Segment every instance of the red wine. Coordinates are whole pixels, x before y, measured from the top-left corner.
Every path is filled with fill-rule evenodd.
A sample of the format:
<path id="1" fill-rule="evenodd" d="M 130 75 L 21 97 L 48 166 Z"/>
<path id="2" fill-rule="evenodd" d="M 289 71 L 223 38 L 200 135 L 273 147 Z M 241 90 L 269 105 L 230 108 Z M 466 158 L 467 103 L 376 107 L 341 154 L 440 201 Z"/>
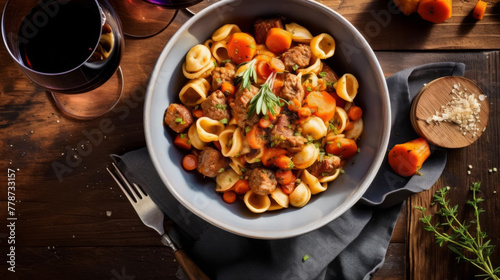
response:
<path id="1" fill-rule="evenodd" d="M 163 6 L 167 8 L 176 9 L 180 9 L 188 7 L 196 4 L 202 1 L 203 0 L 146 0 L 144 1 L 149 2 L 153 4 Z"/>
<path id="2" fill-rule="evenodd" d="M 44 0 L 32 9 L 23 22 L 19 31 L 19 54 L 26 67 L 40 73 L 40 77 L 34 81 L 50 90 L 61 92 L 71 92 L 75 93 L 87 91 L 98 87 L 112 76 L 119 64 L 122 45 L 121 35 L 114 30 L 118 28 L 114 18 L 104 6 L 99 6 L 95 0 Z"/>

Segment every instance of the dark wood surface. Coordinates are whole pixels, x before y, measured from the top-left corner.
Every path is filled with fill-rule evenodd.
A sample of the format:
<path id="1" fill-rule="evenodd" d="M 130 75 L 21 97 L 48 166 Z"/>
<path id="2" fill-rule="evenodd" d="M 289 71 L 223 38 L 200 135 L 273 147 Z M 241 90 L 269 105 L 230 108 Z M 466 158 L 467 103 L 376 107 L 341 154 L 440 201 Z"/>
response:
<path id="1" fill-rule="evenodd" d="M 189 18 L 185 12 L 179 12 L 169 28 L 158 35 L 147 39 L 126 39 L 126 49 L 122 62 L 126 88 L 122 99 L 113 112 L 92 121 L 80 121 L 65 117 L 56 108 L 45 91 L 28 80 L 11 59 L 4 46 L 0 46 L 0 174 L 2 184 L 0 193 L 0 279 L 177 279 L 178 265 L 169 249 L 161 245 L 157 234 L 143 225 L 128 202 L 106 172 L 110 153 L 122 153 L 145 146 L 142 119 L 144 94 L 157 57 L 169 38 Z M 499 102 L 500 80 L 500 1 L 490 1 L 485 18 L 480 21 L 472 20 L 471 13 L 476 1 L 454 1 L 452 18 L 439 25 L 424 22 L 416 14 L 408 17 L 394 11 L 391 7 L 392 1 L 355 0 L 351 1 L 324 0 L 320 1 L 342 14 L 360 30 L 376 52 L 386 77 L 408 67 L 430 62 L 457 61 L 466 63 L 466 76 L 476 82 L 490 98 L 490 116 L 488 125 L 480 139 L 467 148 L 448 150 L 448 162 L 440 179 L 430 190 L 414 195 L 407 200 L 402 210 L 383 266 L 372 279 L 471 279 L 480 272 L 471 265 L 456 262 L 454 255 L 434 243 L 432 234 L 425 231 L 418 220 L 421 216 L 412 208 L 418 205 L 428 207 L 432 196 L 437 189 L 450 185 L 450 203 L 460 205 L 460 218 L 471 218 L 472 210 L 464 204 L 470 198 L 468 188 L 474 182 L 482 182 L 482 191 L 486 200 L 482 206 L 486 211 L 481 220 L 483 229 L 488 232 L 493 244 L 500 245 L 500 189 L 498 172 L 488 172 L 495 167 L 500 168 Z M 16 213 L 15 235 L 16 273 L 8 272 L 6 262 L 9 252 L 7 220 L 7 174 L 9 168 L 16 171 L 15 209 Z M 492 262 L 500 266 L 500 252 L 498 247 Z M 102 139 L 91 141 L 88 136 L 102 134 Z M 4 6 L 6 0 L 0 0 L 0 6 Z"/>

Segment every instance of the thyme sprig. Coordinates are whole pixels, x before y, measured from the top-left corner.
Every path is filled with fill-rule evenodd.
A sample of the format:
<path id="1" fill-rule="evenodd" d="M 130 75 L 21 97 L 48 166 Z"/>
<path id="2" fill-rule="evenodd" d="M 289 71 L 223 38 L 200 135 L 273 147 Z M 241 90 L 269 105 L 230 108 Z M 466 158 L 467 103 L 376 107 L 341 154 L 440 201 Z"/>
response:
<path id="1" fill-rule="evenodd" d="M 265 83 L 261 85 L 259 90 L 257 94 L 251 99 L 249 106 L 248 118 L 250 119 L 254 113 L 266 115 L 268 110 L 270 111 L 273 116 L 276 114 L 274 107 L 278 106 L 282 106 L 280 99 L 273 93 L 272 89 L 273 85 L 276 75 L 276 73 L 272 73 L 268 78 Z"/>
<path id="2" fill-rule="evenodd" d="M 256 59 L 254 59 L 248 62 L 247 61 L 248 66 L 245 70 L 239 73 L 236 77 L 238 78 L 237 83 L 241 83 L 241 88 L 246 88 L 244 89 L 250 90 L 252 81 L 253 79 L 253 83 L 257 83 L 257 74 L 255 68 Z"/>
<path id="3" fill-rule="evenodd" d="M 414 207 L 420 211 L 424 217 L 419 220 L 426 225 L 425 230 L 435 233 L 435 240 L 441 247 L 445 242 L 450 250 L 457 255 L 457 261 L 468 261 L 486 274 L 476 275 L 478 277 L 486 277 L 485 279 L 500 280 L 500 267 L 494 268 L 489 257 L 494 253 L 494 245 L 490 245 L 490 240 L 484 241 L 488 234 L 480 229 L 479 213 L 480 214 L 486 211 L 477 206 L 485 200 L 476 196 L 480 189 L 480 183 L 476 182 L 470 188 L 473 193 L 473 198 L 466 203 L 474 208 L 474 219 L 468 223 L 459 221 L 457 217 L 458 205 L 450 207 L 449 200 L 446 200 L 446 196 L 450 188 L 446 187 L 437 191 L 433 198 L 432 206 L 437 203 L 440 205 L 440 209 L 435 213 L 445 218 L 443 223 L 438 222 L 433 225 L 431 221 L 432 215 L 425 216 L 426 208 L 420 206 Z M 469 229 L 474 224 L 476 236 L 473 236 Z M 451 231 L 451 235 L 444 230 L 443 226 L 448 227 Z M 472 253 L 473 257 L 467 257 L 471 255 Z"/>

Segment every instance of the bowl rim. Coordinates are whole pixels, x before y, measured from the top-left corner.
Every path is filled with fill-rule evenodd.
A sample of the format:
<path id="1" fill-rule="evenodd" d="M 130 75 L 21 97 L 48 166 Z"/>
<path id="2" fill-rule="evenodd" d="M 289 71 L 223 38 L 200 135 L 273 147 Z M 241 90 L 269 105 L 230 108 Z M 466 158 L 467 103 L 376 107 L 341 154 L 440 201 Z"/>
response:
<path id="1" fill-rule="evenodd" d="M 149 114 L 152 105 L 151 101 L 157 80 L 162 66 L 169 53 L 181 36 L 200 18 L 211 12 L 215 9 L 232 2 L 242 1 L 240 0 L 224 0 L 213 4 L 196 14 L 182 25 L 169 40 L 158 58 L 147 87 L 145 103 L 144 104 L 144 126 L 146 143 L 148 151 L 154 166 L 166 188 L 178 201 L 190 211 L 207 222 L 226 231 L 245 237 L 261 239 L 278 239 L 294 237 L 317 229 L 338 218 L 358 202 L 366 191 L 375 177 L 385 157 L 385 153 L 381 152 L 375 155 L 370 169 L 363 179 L 356 192 L 349 195 L 350 199 L 349 203 L 340 205 L 337 211 L 329 213 L 319 219 L 314 223 L 292 229 L 268 231 L 263 231 L 256 228 L 249 230 L 245 230 L 227 223 L 221 220 L 214 221 L 212 217 L 204 212 L 191 206 L 176 190 L 171 187 L 170 181 L 161 171 L 161 165 L 158 156 L 152 151 L 153 143 L 151 127 L 151 121 Z M 382 69 L 374 52 L 366 40 L 362 35 L 350 22 L 337 12 L 325 5 L 315 1 L 302 1 L 315 8 L 325 10 L 334 15 L 339 21 L 343 22 L 355 38 L 367 56 L 367 60 L 371 65 L 376 81 L 384 96 L 382 102 L 386 109 L 381 117 L 384 120 L 382 124 L 385 132 L 382 136 L 380 149 L 386 150 L 389 142 L 391 123 L 391 111 L 388 88 L 386 82 Z"/>

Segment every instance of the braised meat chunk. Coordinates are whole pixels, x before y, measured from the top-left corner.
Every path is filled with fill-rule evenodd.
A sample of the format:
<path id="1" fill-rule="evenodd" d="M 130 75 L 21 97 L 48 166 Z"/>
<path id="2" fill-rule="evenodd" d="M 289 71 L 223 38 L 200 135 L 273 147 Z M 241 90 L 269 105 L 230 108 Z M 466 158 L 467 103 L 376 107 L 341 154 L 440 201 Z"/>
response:
<path id="1" fill-rule="evenodd" d="M 266 195 L 271 194 L 275 190 L 277 185 L 277 181 L 275 175 L 273 171 L 269 169 L 259 168 L 253 168 L 249 176 L 249 186 L 252 191 L 256 194 L 261 195 Z"/>
<path id="2" fill-rule="evenodd" d="M 312 55 L 311 49 L 309 45 L 301 44 L 291 48 L 283 54 L 282 58 L 285 65 L 285 69 L 291 72 L 295 72 L 295 70 L 299 68 L 303 68 L 307 67 L 310 63 Z"/>
<path id="3" fill-rule="evenodd" d="M 254 114 L 249 120 L 248 118 L 248 110 L 249 104 L 252 98 L 258 93 L 259 89 L 252 85 L 250 90 L 245 89 L 241 89 L 237 91 L 233 100 L 230 104 L 232 111 L 233 116 L 237 121 L 237 125 L 242 128 L 244 128 L 247 126 L 251 126 L 258 122 L 259 119 L 257 115 Z"/>
<path id="4" fill-rule="evenodd" d="M 337 74 L 332 70 L 332 68 L 325 64 L 323 66 L 322 72 L 324 77 L 323 78 L 327 83 L 328 91 L 334 91 L 333 86 L 333 85 L 339 78 Z"/>
<path id="5" fill-rule="evenodd" d="M 180 133 L 190 126 L 193 122 L 193 118 L 190 111 L 184 106 L 180 104 L 173 103 L 170 104 L 165 113 L 164 120 L 164 124 L 168 125 L 174 132 Z"/>
<path id="6" fill-rule="evenodd" d="M 316 161 L 313 165 L 306 169 L 312 174 L 312 175 L 318 178 L 333 174 L 339 166 L 341 161 L 340 157 L 336 156 L 324 156 L 320 161 Z"/>
<path id="7" fill-rule="evenodd" d="M 224 157 L 221 152 L 213 148 L 206 146 L 200 153 L 198 157 L 198 165 L 197 170 L 203 175 L 207 177 L 211 177 L 211 178 L 215 177 L 222 171 L 226 168 L 229 163 L 229 158 Z"/>
<path id="8" fill-rule="evenodd" d="M 265 43 L 267 36 L 268 31 L 273 28 L 282 28 L 283 30 L 283 26 L 282 22 L 280 18 L 273 18 L 271 19 L 257 19 L 255 23 L 254 24 L 254 29 L 255 39 L 257 44 L 261 44 Z"/>
<path id="9" fill-rule="evenodd" d="M 272 141 L 277 145 L 282 148 L 286 149 L 292 153 L 296 153 L 302 150 L 307 140 L 302 136 L 298 135 L 298 136 L 294 135 L 294 130 L 290 126 L 290 122 L 289 117 L 285 114 L 281 114 L 278 118 L 271 132 L 272 136 Z"/>
<path id="10" fill-rule="evenodd" d="M 216 90 L 221 88 L 222 83 L 227 82 L 233 84 L 233 80 L 235 73 L 236 68 L 232 63 L 228 62 L 222 67 L 215 67 L 215 68 L 212 73 L 212 90 Z"/>
<path id="11" fill-rule="evenodd" d="M 304 89 L 302 85 L 300 76 L 291 73 L 287 73 L 284 81 L 283 86 L 279 94 L 280 97 L 286 100 L 291 101 L 296 98 L 301 104 L 302 102 L 305 94 Z"/>
<path id="12" fill-rule="evenodd" d="M 229 109 L 227 103 L 225 95 L 219 90 L 217 90 L 210 95 L 200 104 L 203 112 L 204 116 L 212 119 L 220 121 L 220 120 L 225 119 L 229 121 L 230 117 Z"/>

